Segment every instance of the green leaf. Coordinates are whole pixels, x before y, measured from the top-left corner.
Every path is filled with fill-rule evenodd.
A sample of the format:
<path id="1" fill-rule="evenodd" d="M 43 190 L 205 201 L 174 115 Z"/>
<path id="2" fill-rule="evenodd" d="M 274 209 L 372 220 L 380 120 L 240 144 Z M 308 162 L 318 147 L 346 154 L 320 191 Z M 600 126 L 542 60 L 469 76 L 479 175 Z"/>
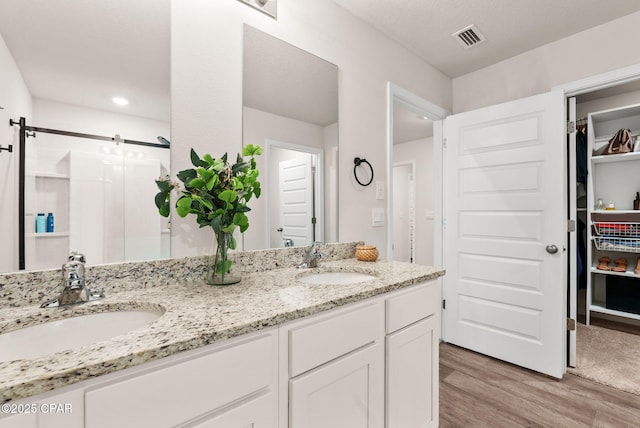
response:
<path id="1" fill-rule="evenodd" d="M 263 151 L 262 147 L 258 145 L 249 144 L 245 146 L 244 145 L 242 152 L 243 156 L 248 156 L 261 155 Z"/>
<path id="2" fill-rule="evenodd" d="M 209 165 L 208 163 L 201 159 L 200 158 L 193 148 L 192 148 L 190 152 L 190 157 L 192 164 L 196 167 L 208 167 Z"/>
<path id="3" fill-rule="evenodd" d="M 158 187 L 160 191 L 170 191 L 173 187 L 172 183 L 168 180 L 156 180 L 157 187 Z"/>
<path id="4" fill-rule="evenodd" d="M 238 212 L 234 214 L 233 219 L 233 223 L 239 227 L 240 228 L 240 232 L 244 232 L 248 229 L 249 225 L 249 221 L 247 216 L 242 212 Z"/>
<path id="5" fill-rule="evenodd" d="M 205 187 L 205 181 L 201 178 L 197 177 L 193 179 L 188 183 L 189 188 L 190 187 L 196 189 L 200 189 L 204 187 Z"/>
<path id="6" fill-rule="evenodd" d="M 198 195 L 194 195 L 193 194 L 192 199 L 200 203 L 211 210 L 213 209 L 213 206 L 211 202 L 205 199 L 204 199 Z"/>
<path id="7" fill-rule="evenodd" d="M 222 231 L 226 233 L 232 233 L 235 231 L 236 225 L 232 224 L 230 225 L 228 225 L 221 228 Z"/>
<path id="8" fill-rule="evenodd" d="M 191 197 L 187 196 L 182 196 L 176 203 L 176 210 L 178 214 L 180 217 L 184 217 L 191 212 L 191 207 L 192 201 Z"/>
<path id="9" fill-rule="evenodd" d="M 223 190 L 218 196 L 219 199 L 226 202 L 227 207 L 227 211 L 229 208 L 230 210 L 231 202 L 234 202 L 237 198 L 237 194 L 235 191 L 231 190 Z"/>
<path id="10" fill-rule="evenodd" d="M 170 213 L 170 209 L 169 204 L 168 202 L 167 204 L 159 208 L 159 212 L 161 216 L 165 217 L 169 217 Z"/>
<path id="11" fill-rule="evenodd" d="M 206 154 L 203 156 L 203 160 L 209 164 L 207 165 L 212 165 L 214 163 L 214 159 L 210 154 Z"/>
<path id="12" fill-rule="evenodd" d="M 232 264 L 232 260 L 221 260 L 217 262 L 216 267 L 216 273 L 219 274 L 228 273 L 230 269 Z"/>
<path id="13" fill-rule="evenodd" d="M 192 169 L 186 169 L 188 170 L 179 171 L 181 172 L 177 173 L 177 178 L 184 183 L 186 183 L 197 176 L 197 174 L 196 170 Z"/>
<path id="14" fill-rule="evenodd" d="M 206 184 L 206 187 L 208 191 L 210 191 L 219 183 L 219 179 L 217 175 L 213 174 L 208 180 Z"/>
<path id="15" fill-rule="evenodd" d="M 168 202 L 170 191 L 162 191 L 158 193 L 157 193 L 155 197 L 155 204 L 158 209 L 160 209 Z"/>

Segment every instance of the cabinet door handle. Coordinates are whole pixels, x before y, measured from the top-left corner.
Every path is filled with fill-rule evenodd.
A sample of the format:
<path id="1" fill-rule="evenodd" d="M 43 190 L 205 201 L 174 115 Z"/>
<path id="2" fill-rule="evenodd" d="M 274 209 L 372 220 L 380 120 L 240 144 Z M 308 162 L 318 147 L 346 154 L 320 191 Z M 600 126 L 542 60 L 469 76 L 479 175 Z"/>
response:
<path id="1" fill-rule="evenodd" d="M 546 251 L 550 254 L 554 254 L 558 252 L 558 247 L 555 245 L 547 245 L 546 247 Z"/>

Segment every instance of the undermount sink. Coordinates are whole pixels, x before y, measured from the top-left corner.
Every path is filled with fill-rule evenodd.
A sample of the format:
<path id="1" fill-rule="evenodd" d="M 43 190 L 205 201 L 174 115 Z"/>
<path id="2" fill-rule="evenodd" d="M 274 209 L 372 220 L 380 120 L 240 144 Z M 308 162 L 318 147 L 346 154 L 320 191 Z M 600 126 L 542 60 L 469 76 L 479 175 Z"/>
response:
<path id="1" fill-rule="evenodd" d="M 161 316 L 162 312 L 147 310 L 131 310 L 125 311 L 103 312 L 55 320 L 0 334 L 0 362 L 24 359 L 31 359 L 57 352 L 91 344 L 124 334 L 151 323 Z"/>
<path id="2" fill-rule="evenodd" d="M 368 274 L 356 272 L 322 272 L 308 275 L 298 278 L 299 281 L 308 284 L 342 285 L 347 284 L 352 284 L 369 281 L 377 278 L 375 276 Z"/>

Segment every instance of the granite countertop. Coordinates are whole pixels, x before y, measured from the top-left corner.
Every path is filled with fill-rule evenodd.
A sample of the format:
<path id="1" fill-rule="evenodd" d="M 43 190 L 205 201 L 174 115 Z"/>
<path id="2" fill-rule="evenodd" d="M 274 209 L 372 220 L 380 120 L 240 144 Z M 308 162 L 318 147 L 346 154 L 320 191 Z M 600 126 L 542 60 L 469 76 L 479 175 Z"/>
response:
<path id="1" fill-rule="evenodd" d="M 442 269 L 408 263 L 380 261 L 372 263 L 358 261 L 352 258 L 323 262 L 320 268 L 300 270 L 295 268 L 284 268 L 244 274 L 240 283 L 225 287 L 208 286 L 203 281 L 183 282 L 179 281 L 151 288 L 137 288 L 109 293 L 103 300 L 66 308 L 44 309 L 31 305 L 0 308 L 0 333 L 58 318 L 63 318 L 101 311 L 143 309 L 164 311 L 162 316 L 148 325 L 112 339 L 34 359 L 0 362 L 0 401 L 5 402 L 27 397 L 181 352 L 313 314 L 438 277 L 445 273 Z M 355 284 L 339 285 L 315 285 L 302 283 L 297 279 L 301 276 L 323 271 L 353 271 L 375 275 L 376 279 Z"/>

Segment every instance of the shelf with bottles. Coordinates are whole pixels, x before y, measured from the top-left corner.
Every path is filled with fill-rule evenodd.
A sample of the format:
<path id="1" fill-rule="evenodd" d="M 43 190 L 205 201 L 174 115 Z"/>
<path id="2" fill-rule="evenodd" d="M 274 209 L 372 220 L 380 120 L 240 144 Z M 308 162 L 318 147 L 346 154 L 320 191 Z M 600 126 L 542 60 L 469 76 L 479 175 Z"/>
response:
<path id="1" fill-rule="evenodd" d="M 45 238 L 67 238 L 71 235 L 70 234 L 69 232 L 43 232 L 39 233 L 27 233 L 26 232 L 25 237 L 30 238 L 38 238 L 36 239 Z"/>

